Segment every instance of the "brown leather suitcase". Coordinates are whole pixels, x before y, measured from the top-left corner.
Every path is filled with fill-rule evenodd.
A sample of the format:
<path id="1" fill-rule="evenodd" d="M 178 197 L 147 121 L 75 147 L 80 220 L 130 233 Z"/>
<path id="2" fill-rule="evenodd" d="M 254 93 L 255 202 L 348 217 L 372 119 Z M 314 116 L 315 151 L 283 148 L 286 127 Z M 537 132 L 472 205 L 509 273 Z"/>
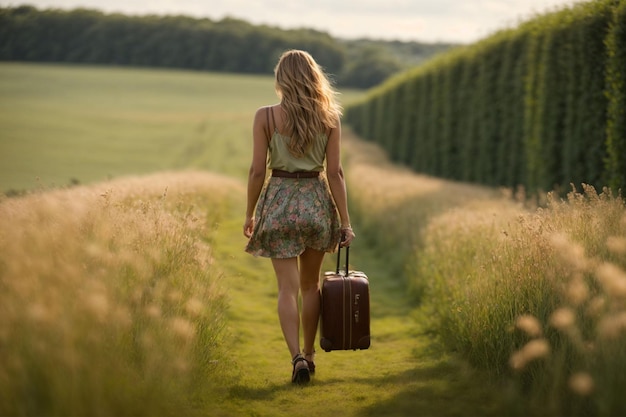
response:
<path id="1" fill-rule="evenodd" d="M 320 345 L 322 349 L 328 352 L 334 350 L 348 350 L 367 349 L 370 345 L 370 307 L 369 284 L 367 276 L 361 271 L 350 271 L 346 274 L 349 269 L 349 247 L 347 247 L 345 269 L 340 271 L 340 255 L 341 249 L 338 250 L 336 271 L 326 272 L 322 283 L 321 294 Z"/>

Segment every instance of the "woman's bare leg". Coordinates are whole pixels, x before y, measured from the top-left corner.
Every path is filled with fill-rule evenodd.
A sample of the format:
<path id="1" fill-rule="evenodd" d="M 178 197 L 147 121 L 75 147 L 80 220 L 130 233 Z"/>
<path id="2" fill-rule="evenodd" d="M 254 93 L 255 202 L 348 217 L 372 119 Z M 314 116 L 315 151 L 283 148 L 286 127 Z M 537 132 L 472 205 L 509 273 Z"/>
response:
<path id="1" fill-rule="evenodd" d="M 278 314 L 281 328 L 286 342 L 292 358 L 300 352 L 299 333 L 299 326 L 300 322 L 298 304 L 298 296 L 300 276 L 299 275 L 297 257 L 285 259 L 272 259 L 272 263 L 276 274 L 278 286 Z"/>
<path id="2" fill-rule="evenodd" d="M 302 322 L 304 337 L 303 351 L 310 355 L 314 350 L 314 344 L 318 326 L 320 311 L 320 291 L 319 282 L 321 267 L 325 253 L 313 249 L 307 248 L 300 256 L 300 287 L 302 294 Z M 306 359 L 312 359 L 308 355 Z"/>

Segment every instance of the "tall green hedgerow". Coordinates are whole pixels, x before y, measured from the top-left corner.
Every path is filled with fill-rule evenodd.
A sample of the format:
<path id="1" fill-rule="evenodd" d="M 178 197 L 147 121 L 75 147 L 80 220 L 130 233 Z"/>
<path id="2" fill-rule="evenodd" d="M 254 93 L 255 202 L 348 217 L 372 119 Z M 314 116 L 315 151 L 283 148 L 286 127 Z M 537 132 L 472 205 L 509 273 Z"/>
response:
<path id="1" fill-rule="evenodd" d="M 608 53 L 606 92 L 608 99 L 608 120 L 606 129 L 607 141 L 606 145 L 607 149 L 606 167 L 608 184 L 615 189 L 626 186 L 626 66 L 626 1 L 616 1 L 617 5 L 614 11 L 606 42 Z"/>
<path id="2" fill-rule="evenodd" d="M 509 187 L 523 186 L 534 192 L 566 189 L 569 183 L 588 183 L 598 187 L 610 184 L 614 189 L 623 186 L 626 180 L 625 73 L 624 1 L 595 0 L 536 17 L 514 29 L 503 30 L 473 45 L 452 50 L 413 70 L 378 87 L 371 100 L 385 100 L 385 108 L 393 111 L 367 121 L 346 116 L 348 123 L 355 124 L 355 130 L 366 138 L 376 138 L 395 160 L 407 161 L 403 149 L 413 149 L 411 166 L 416 171 L 452 179 Z M 397 127 L 404 134 L 410 131 L 411 137 L 397 141 Z M 416 126 L 409 129 L 401 126 L 412 118 Z M 401 89 L 398 83 L 404 83 L 412 92 Z M 366 101 L 357 106 L 368 106 Z M 408 103 L 404 97 L 413 97 Z"/>
<path id="3" fill-rule="evenodd" d="M 526 57 L 526 47 L 527 43 L 524 34 L 516 37 L 508 37 L 505 43 L 502 60 L 502 68 L 498 76 L 498 100 L 499 118 L 501 122 L 496 124 L 498 128 L 494 162 L 497 175 L 495 183 L 511 187 L 521 183 L 524 162 L 521 145 L 523 137 L 524 88 L 523 77 L 527 64 Z"/>

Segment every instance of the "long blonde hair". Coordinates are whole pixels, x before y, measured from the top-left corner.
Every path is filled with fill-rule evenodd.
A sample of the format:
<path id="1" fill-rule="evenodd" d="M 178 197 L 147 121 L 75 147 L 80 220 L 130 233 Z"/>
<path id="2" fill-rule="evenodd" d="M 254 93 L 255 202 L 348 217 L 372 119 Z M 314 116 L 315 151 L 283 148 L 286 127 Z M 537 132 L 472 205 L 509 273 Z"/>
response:
<path id="1" fill-rule="evenodd" d="M 333 89 L 328 79 L 320 67 L 309 53 L 299 50 L 290 50 L 283 53 L 275 69 L 275 85 L 276 91 L 281 101 L 281 106 L 286 114 L 284 133 L 291 139 L 288 144 L 289 152 L 296 157 L 302 157 L 319 135 L 336 126 L 342 110 L 335 98 L 337 94 Z"/>

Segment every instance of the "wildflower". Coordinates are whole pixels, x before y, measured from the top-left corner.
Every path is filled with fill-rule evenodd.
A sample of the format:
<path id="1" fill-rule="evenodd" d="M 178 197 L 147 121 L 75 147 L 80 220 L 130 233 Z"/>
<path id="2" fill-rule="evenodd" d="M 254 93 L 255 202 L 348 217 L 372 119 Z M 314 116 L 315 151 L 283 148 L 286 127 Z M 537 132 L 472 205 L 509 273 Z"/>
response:
<path id="1" fill-rule="evenodd" d="M 193 317 L 197 317 L 201 315 L 204 309 L 204 306 L 202 302 L 195 298 L 192 298 L 187 301 L 185 305 L 185 309 L 188 314 Z"/>
<path id="2" fill-rule="evenodd" d="M 596 317 L 600 315 L 602 312 L 606 304 L 606 300 L 604 297 L 598 296 L 599 297 L 595 297 L 588 303 L 587 310 L 587 314 L 592 317 Z"/>
<path id="3" fill-rule="evenodd" d="M 145 313 L 146 315 L 151 318 L 155 319 L 160 317 L 161 315 L 161 309 L 156 305 L 151 305 L 147 307 L 146 306 Z"/>
<path id="4" fill-rule="evenodd" d="M 570 377 L 569 382 L 569 386 L 572 391 L 581 396 L 587 396 L 593 391 L 594 387 L 594 382 L 592 377 L 588 373 L 584 372 L 577 372 Z"/>
<path id="5" fill-rule="evenodd" d="M 571 309 L 567 308 L 560 308 L 553 312 L 550 318 L 550 324 L 557 329 L 561 330 L 565 330 L 570 328 L 575 322 L 575 314 Z"/>
<path id="6" fill-rule="evenodd" d="M 558 233 L 551 236 L 550 241 L 552 245 L 560 255 L 562 259 L 568 263 L 577 270 L 584 270 L 587 268 L 588 262 L 585 256 L 584 246 L 576 243 L 570 242 L 566 236 Z"/>
<path id="7" fill-rule="evenodd" d="M 599 323 L 598 326 L 598 334 L 604 339 L 617 339 L 621 333 L 626 333 L 626 311 L 617 314 L 605 316 Z"/>
<path id="8" fill-rule="evenodd" d="M 517 318 L 515 324 L 517 328 L 525 332 L 529 336 L 534 338 L 542 335 L 542 331 L 541 324 L 534 316 L 530 315 L 522 315 Z"/>
<path id="9" fill-rule="evenodd" d="M 566 293 L 569 300 L 574 306 L 578 306 L 587 300 L 589 294 L 589 290 L 586 284 L 581 276 L 577 276 L 571 281 L 566 290 Z"/>
<path id="10" fill-rule="evenodd" d="M 617 254 L 626 255 L 626 238 L 613 236 L 608 238 L 606 244 L 609 250 Z"/>
<path id="11" fill-rule="evenodd" d="M 195 334 L 195 328 L 193 324 L 187 320 L 181 317 L 177 317 L 170 320 L 170 326 L 173 332 L 182 339 L 186 341 L 189 341 L 194 338 Z"/>
<path id="12" fill-rule="evenodd" d="M 167 295 L 168 300 L 173 303 L 177 303 L 181 301 L 183 299 L 183 295 L 181 291 L 177 290 L 171 290 Z"/>
<path id="13" fill-rule="evenodd" d="M 525 368 L 527 364 L 535 360 L 543 358 L 550 354 L 550 347 L 548 343 L 545 339 L 534 339 L 529 342 L 520 350 L 512 354 L 509 363 L 514 370 L 521 370 Z"/>
<path id="14" fill-rule="evenodd" d="M 608 263 L 604 263 L 598 267 L 596 271 L 596 277 L 607 293 L 607 294 L 616 298 L 626 297 L 626 273 L 614 264 Z"/>
<path id="15" fill-rule="evenodd" d="M 98 320 L 103 321 L 109 311 L 109 303 L 108 299 L 104 293 L 98 292 L 90 294 L 87 298 L 86 303 L 87 307 L 91 312 Z"/>

